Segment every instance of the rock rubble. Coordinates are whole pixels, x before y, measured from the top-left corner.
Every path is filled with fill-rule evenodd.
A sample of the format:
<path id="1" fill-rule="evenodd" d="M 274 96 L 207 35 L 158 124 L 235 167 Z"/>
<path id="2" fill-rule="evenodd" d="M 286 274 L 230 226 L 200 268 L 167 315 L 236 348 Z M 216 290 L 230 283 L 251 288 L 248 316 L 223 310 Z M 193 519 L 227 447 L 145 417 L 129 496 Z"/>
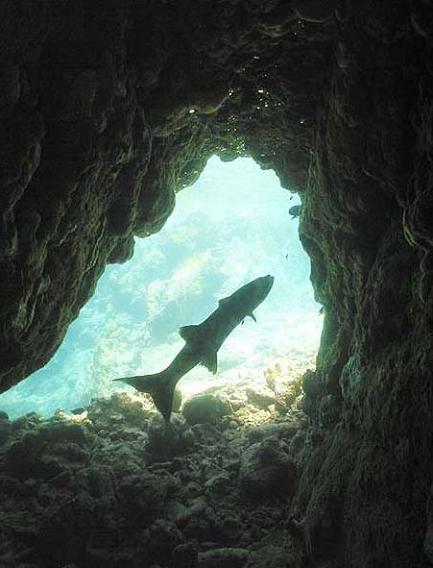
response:
<path id="1" fill-rule="evenodd" d="M 176 412 L 169 426 L 151 409 L 147 398 L 118 393 L 107 399 L 95 400 L 87 409 L 70 414 L 59 411 L 52 418 L 44 419 L 32 413 L 11 422 L 4 413 L 0 416 L 0 496 L 2 505 L 0 509 L 0 566 L 7 568 L 100 568 L 268 568 L 291 567 L 302 552 L 293 539 L 287 522 L 291 499 L 298 480 L 294 458 L 290 456 L 290 442 L 300 425 L 289 412 L 284 418 L 274 411 L 268 411 L 267 423 L 243 425 L 242 416 L 249 412 L 252 421 L 257 408 L 245 402 L 236 412 L 230 406 L 230 389 L 225 396 L 204 393 L 184 403 L 183 411 L 189 419 Z M 203 416 L 203 406 L 220 409 L 221 405 L 231 413 L 219 412 L 209 421 L 191 419 L 196 407 L 199 418 Z"/>

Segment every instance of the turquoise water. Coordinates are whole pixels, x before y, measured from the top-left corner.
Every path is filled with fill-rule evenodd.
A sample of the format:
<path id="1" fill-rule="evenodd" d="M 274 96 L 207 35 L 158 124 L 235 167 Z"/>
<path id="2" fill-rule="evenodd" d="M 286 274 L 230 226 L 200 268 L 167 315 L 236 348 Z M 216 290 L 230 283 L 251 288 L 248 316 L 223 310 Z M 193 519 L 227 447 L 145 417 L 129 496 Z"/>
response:
<path id="1" fill-rule="evenodd" d="M 218 299 L 232 293 L 240 286 L 257 277 L 270 274 L 275 277 L 274 286 L 265 302 L 256 309 L 257 324 L 249 318 L 231 334 L 219 351 L 219 370 L 215 377 L 200 365 L 179 382 L 184 391 L 195 392 L 220 381 L 234 381 L 259 374 L 276 362 L 311 358 L 318 346 L 322 323 L 309 279 L 310 262 L 298 239 L 298 219 L 292 220 L 287 211 L 300 200 L 282 187 L 273 171 L 262 171 L 252 159 L 242 158 L 226 164 L 213 156 L 198 181 L 178 194 L 175 211 L 159 233 L 146 239 L 137 239 L 133 258 L 125 264 L 109 266 L 100 280 L 94 295 L 70 327 L 62 346 L 46 366 L 0 397 L 0 408 L 14 417 L 31 411 L 50 416 L 58 407 L 68 410 L 87 404 L 91 398 L 130 388 L 111 381 L 116 377 L 157 372 L 167 366 L 183 344 L 177 332 L 179 327 L 200 322 L 216 309 Z"/>

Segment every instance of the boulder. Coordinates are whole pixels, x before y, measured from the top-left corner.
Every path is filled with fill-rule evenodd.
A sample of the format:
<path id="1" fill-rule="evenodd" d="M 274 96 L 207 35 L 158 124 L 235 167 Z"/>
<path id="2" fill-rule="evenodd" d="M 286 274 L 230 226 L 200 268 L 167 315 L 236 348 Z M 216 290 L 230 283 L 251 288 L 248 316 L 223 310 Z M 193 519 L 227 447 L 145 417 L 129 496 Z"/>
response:
<path id="1" fill-rule="evenodd" d="M 274 495 L 281 494 L 289 495 L 293 493 L 296 480 L 296 465 L 281 447 L 278 439 L 274 437 L 266 438 L 262 441 L 249 447 L 243 454 L 241 459 L 240 474 L 240 487 L 242 491 L 252 497 L 263 499 Z"/>
<path id="2" fill-rule="evenodd" d="M 204 394 L 195 396 L 185 402 L 182 412 L 188 423 L 192 425 L 196 424 L 207 423 L 213 424 L 223 417 L 232 414 L 233 410 L 229 401 L 225 400 L 219 396 L 211 394 Z"/>
<path id="3" fill-rule="evenodd" d="M 188 452 L 194 447 L 194 440 L 193 435 L 183 416 L 176 414 L 172 414 L 170 423 L 167 423 L 161 416 L 157 415 L 150 421 L 148 431 L 148 439 L 147 450 L 149 453 L 152 461 L 159 461 L 169 459 Z"/>
<path id="4" fill-rule="evenodd" d="M 166 565 L 172 555 L 173 550 L 184 542 L 184 538 L 181 532 L 173 522 L 162 518 L 160 518 L 155 520 L 149 528 L 145 532 L 144 536 L 146 547 L 146 549 L 153 560 L 162 563 Z"/>

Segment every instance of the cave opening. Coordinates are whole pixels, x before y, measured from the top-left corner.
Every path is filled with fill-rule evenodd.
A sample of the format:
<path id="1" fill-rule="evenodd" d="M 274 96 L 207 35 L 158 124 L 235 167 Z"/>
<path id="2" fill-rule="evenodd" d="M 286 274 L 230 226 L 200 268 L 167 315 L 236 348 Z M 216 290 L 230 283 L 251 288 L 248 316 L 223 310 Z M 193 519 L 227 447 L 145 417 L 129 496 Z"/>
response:
<path id="1" fill-rule="evenodd" d="M 60 348 L 48 364 L 0 397 L 0 406 L 13 418 L 32 411 L 48 416 L 60 408 L 67 411 L 86 406 L 92 398 L 107 396 L 114 392 L 132 388 L 112 381 L 115 377 L 158 372 L 165 368 L 184 344 L 177 331 L 182 326 L 201 322 L 216 308 L 218 299 L 229 295 L 246 282 L 269 273 L 276 277 L 272 293 L 257 310 L 257 324 L 248 318 L 226 340 L 218 358 L 218 374 L 212 375 L 202 365 L 190 371 L 179 384 L 182 395 L 188 397 L 220 385 L 247 384 L 261 388 L 269 375 L 291 380 L 301 376 L 306 369 L 314 367 L 323 320 L 309 280 L 310 262 L 299 241 L 298 230 L 299 218 L 289 214 L 290 209 L 300 204 L 299 196 L 283 189 L 273 170 L 262 170 L 252 158 L 240 158 L 226 163 L 214 155 L 208 162 L 197 182 L 177 193 L 176 208 L 161 231 L 145 239 L 136 238 L 134 256 L 127 263 L 108 266 L 100 279 L 95 293 L 72 324 Z"/>

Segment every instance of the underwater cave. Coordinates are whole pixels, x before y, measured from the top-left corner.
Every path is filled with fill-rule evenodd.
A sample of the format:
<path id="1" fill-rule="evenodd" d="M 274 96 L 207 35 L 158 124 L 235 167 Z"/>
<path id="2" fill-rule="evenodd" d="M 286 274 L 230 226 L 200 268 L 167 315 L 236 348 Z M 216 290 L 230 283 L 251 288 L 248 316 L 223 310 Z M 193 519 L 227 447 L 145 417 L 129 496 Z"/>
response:
<path id="1" fill-rule="evenodd" d="M 330 1 L 308 0 L 6 0 L 0 4 L 1 39 L 0 52 L 0 391 L 4 401 L 35 378 L 61 348 L 68 329 L 77 323 L 112 265 L 133 266 L 135 238 L 150 242 L 170 220 L 174 205 L 205 172 L 207 162 L 218 159 L 230 165 L 249 158 L 302 200 L 298 237 L 310 259 L 313 294 L 323 313 L 323 328 L 315 364 L 288 383 L 283 377 L 291 355 L 265 373 L 267 391 L 236 397 L 239 385 L 222 394 L 211 388 L 181 404 L 175 396 L 170 423 L 159 415 L 149 397 L 119 390 L 104 398 L 99 391 L 81 407 L 47 417 L 31 410 L 31 395 L 24 416 L 0 411 L 0 566 L 7 568 L 298 568 L 426 568 L 433 565 L 433 476 L 432 223 L 433 11 L 428 0 Z M 59 390 L 70 391 L 76 378 L 66 374 L 55 378 Z M 124 372 L 147 372 L 146 362 L 138 360 Z M 52 392 L 49 383 L 37 395 L 43 405 Z M 253 240 L 253 233 L 239 236 L 236 250 Z M 236 330 L 246 334 L 255 325 L 250 320 Z M 106 373 L 104 360 L 96 360 L 97 372 Z M 227 294 L 246 281 L 231 281 Z M 123 362 L 120 356 L 115 363 L 114 378 Z M 216 213 L 209 198 L 208 216 Z"/>
<path id="2" fill-rule="evenodd" d="M 31 411 L 47 417 L 58 411 L 70 411 L 87 406 L 93 400 L 127 388 L 112 380 L 123 375 L 158 372 L 172 360 L 184 342 L 177 331 L 184 325 L 201 321 L 217 307 L 218 301 L 249 281 L 270 272 L 275 278 L 272 293 L 256 314 L 259 325 L 248 319 L 232 331 L 218 355 L 218 373 L 214 376 L 201 366 L 189 372 L 178 385 L 184 398 L 212 388 L 241 384 L 244 389 L 266 388 L 265 375 L 272 372 L 293 380 L 309 368 L 314 368 L 323 318 L 315 301 L 309 277 L 311 264 L 298 239 L 300 198 L 282 188 L 274 172 L 262 170 L 250 157 L 227 162 L 214 157 L 209 160 L 197 182 L 177 194 L 175 209 L 161 230 L 152 236 L 135 240 L 134 255 L 127 263 L 109 265 L 99 280 L 94 294 L 71 325 L 58 351 L 44 367 L 0 396 L 0 409 L 14 419 Z"/>

